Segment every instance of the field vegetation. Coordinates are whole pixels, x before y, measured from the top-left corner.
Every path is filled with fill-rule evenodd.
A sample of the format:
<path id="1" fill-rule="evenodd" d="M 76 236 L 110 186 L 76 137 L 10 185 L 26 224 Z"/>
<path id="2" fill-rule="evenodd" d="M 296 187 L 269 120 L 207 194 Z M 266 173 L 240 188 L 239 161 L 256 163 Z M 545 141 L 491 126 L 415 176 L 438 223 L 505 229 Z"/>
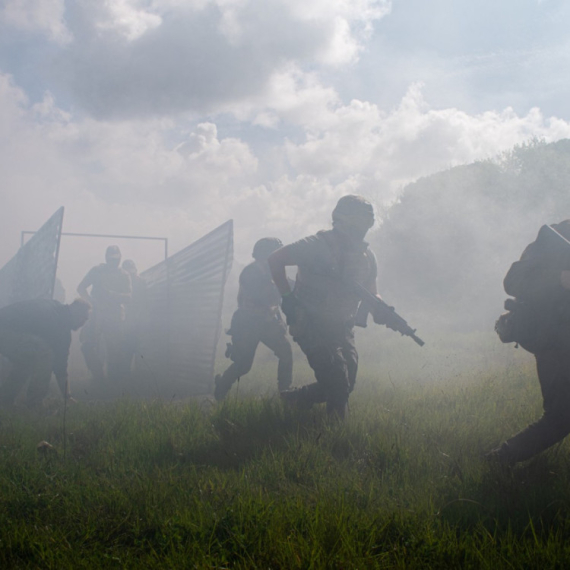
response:
<path id="1" fill-rule="evenodd" d="M 468 361 L 461 370 L 456 364 L 464 357 L 459 341 L 449 361 L 395 338 L 393 351 L 386 351 L 384 366 L 371 366 L 373 345 L 364 342 L 360 382 L 351 398 L 349 418 L 343 424 L 328 420 L 323 409 L 300 412 L 285 408 L 275 395 L 275 363 L 262 351 L 257 368 L 234 388 L 225 402 L 218 405 L 206 397 L 192 400 L 123 398 L 104 402 L 82 401 L 68 408 L 64 430 L 61 404 L 53 400 L 40 415 L 18 410 L 2 414 L 0 428 L 0 568 L 242 568 L 567 568 L 570 564 L 570 485 L 570 449 L 567 442 L 514 469 L 502 469 L 486 463 L 484 453 L 540 414 L 540 396 L 531 359 L 510 348 L 508 353 L 479 352 L 479 367 Z M 297 367 L 296 383 L 310 381 L 306 368 Z M 482 350 L 487 340 L 472 339 L 470 354 Z M 404 357 L 416 353 L 416 362 Z"/>

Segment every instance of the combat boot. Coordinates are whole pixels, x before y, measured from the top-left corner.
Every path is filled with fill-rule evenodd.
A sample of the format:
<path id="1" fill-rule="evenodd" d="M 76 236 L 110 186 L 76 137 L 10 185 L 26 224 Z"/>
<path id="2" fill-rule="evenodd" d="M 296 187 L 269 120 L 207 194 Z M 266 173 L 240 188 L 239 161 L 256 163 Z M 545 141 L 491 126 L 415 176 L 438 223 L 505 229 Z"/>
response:
<path id="1" fill-rule="evenodd" d="M 296 409 L 301 410 L 308 410 L 312 407 L 312 403 L 306 397 L 306 390 L 303 388 L 295 388 L 292 389 L 280 391 L 280 396 L 283 401 L 289 406 Z"/>
<path id="2" fill-rule="evenodd" d="M 214 398 L 218 401 L 222 401 L 230 390 L 233 383 L 231 380 L 225 379 L 221 374 L 215 375 L 214 386 Z"/>

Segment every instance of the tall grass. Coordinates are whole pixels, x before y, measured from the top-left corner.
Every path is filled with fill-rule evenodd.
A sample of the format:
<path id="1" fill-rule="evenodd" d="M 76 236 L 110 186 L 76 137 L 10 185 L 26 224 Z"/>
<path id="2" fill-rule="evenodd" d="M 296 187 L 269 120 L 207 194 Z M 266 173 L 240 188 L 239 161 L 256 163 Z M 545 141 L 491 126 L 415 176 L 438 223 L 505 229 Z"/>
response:
<path id="1" fill-rule="evenodd" d="M 437 382 L 417 376 L 422 364 L 403 381 L 386 370 L 363 369 L 345 423 L 330 421 L 320 407 L 304 413 L 285 408 L 277 398 L 255 396 L 245 380 L 221 405 L 208 400 L 177 402 L 121 400 L 99 404 L 80 403 L 67 410 L 67 458 L 63 459 L 62 411 L 57 405 L 40 417 L 21 412 L 2 415 L 0 429 L 0 566 L 8 568 L 563 568 L 570 566 L 570 516 L 570 452 L 567 442 L 512 470 L 493 469 L 481 458 L 485 452 L 540 414 L 540 397 L 532 367 L 527 363 L 465 374 L 460 383 L 455 375 Z M 273 366 L 267 378 L 251 378 L 274 388 Z M 36 447 L 41 440 L 48 441 L 55 449 Z"/>

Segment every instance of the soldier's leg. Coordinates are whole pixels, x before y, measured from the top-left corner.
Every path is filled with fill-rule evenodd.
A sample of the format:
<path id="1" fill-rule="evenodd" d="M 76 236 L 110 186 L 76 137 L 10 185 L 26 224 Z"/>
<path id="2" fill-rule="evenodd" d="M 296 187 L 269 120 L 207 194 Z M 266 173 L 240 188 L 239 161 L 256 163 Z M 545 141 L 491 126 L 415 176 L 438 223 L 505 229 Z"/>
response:
<path id="1" fill-rule="evenodd" d="M 281 395 L 285 402 L 301 409 L 309 409 L 315 404 L 326 402 L 326 393 L 323 384 L 318 380 L 326 374 L 327 364 L 330 359 L 328 351 L 321 341 L 305 320 L 302 330 L 299 326 L 295 332 L 294 339 L 297 343 L 307 358 L 309 364 L 313 370 L 317 382 L 290 390 L 281 391 Z"/>
<path id="2" fill-rule="evenodd" d="M 338 347 L 331 351 L 333 356 L 329 371 L 325 376 L 326 381 L 325 385 L 326 397 L 327 411 L 330 415 L 334 415 L 341 419 L 345 416 L 349 395 L 349 380 L 348 367 L 342 351 L 342 347 Z"/>
<path id="3" fill-rule="evenodd" d="M 347 366 L 349 393 L 353 392 L 356 380 L 358 368 L 358 354 L 354 340 L 354 334 L 352 330 L 348 330 L 342 348 L 342 354 Z"/>
<path id="4" fill-rule="evenodd" d="M 81 348 L 87 368 L 91 373 L 94 379 L 98 381 L 105 379 L 103 364 L 100 353 L 100 343 L 101 333 L 100 328 L 97 323 L 98 319 L 96 316 L 90 318 L 87 323 L 82 329 L 80 334 Z"/>
<path id="5" fill-rule="evenodd" d="M 107 376 L 109 380 L 116 382 L 125 377 L 127 374 L 126 362 L 123 351 L 124 345 L 124 323 L 119 320 L 109 320 L 105 325 L 103 332 L 103 336 L 106 350 L 107 368 Z"/>
<path id="6" fill-rule="evenodd" d="M 27 392 L 27 405 L 30 407 L 36 407 L 41 405 L 48 392 L 52 373 L 53 363 L 53 353 L 49 346 L 43 341 L 38 343 L 34 352 L 34 358 L 31 370 L 30 381 Z"/>
<path id="7" fill-rule="evenodd" d="M 279 391 L 287 390 L 291 386 L 292 379 L 293 359 L 291 346 L 286 336 L 286 328 L 284 322 L 280 320 L 272 320 L 266 324 L 263 329 L 260 338 L 261 342 L 273 351 L 278 359 L 278 370 L 277 374 L 278 386 Z"/>
<path id="8" fill-rule="evenodd" d="M 5 357 L 9 359 L 12 366 L 10 373 L 0 388 L 0 401 L 3 405 L 8 406 L 13 404 L 18 394 L 23 388 L 30 377 L 45 384 L 45 377 L 48 373 L 47 386 L 51 375 L 52 351 L 44 340 L 33 335 L 8 333 L 3 332 L 0 336 L 0 349 Z"/>
<path id="9" fill-rule="evenodd" d="M 233 362 L 225 371 L 222 375 L 218 375 L 215 379 L 214 394 L 215 399 L 219 401 L 223 400 L 236 380 L 250 371 L 254 360 L 256 350 L 260 339 L 254 330 L 237 330 L 233 330 L 231 358 Z"/>
<path id="10" fill-rule="evenodd" d="M 562 351 L 549 351 L 536 355 L 537 369 L 543 397 L 544 413 L 540 419 L 506 441 L 496 452 L 499 458 L 513 464 L 528 459 L 550 447 L 561 440 L 570 433 L 570 357 Z"/>
<path id="11" fill-rule="evenodd" d="M 12 406 L 18 394 L 26 383 L 29 377 L 29 370 L 26 364 L 20 363 L 12 363 L 12 367 L 8 375 L 0 387 L 0 406 Z"/>
<path id="12" fill-rule="evenodd" d="M 339 346 L 331 345 L 323 345 L 313 347 L 305 353 L 309 364 L 314 372 L 316 382 L 286 393 L 285 399 L 304 408 L 310 408 L 313 404 L 327 402 L 327 413 L 343 418 L 345 414 L 346 406 L 348 399 L 348 374 L 346 365 Z"/>
<path id="13" fill-rule="evenodd" d="M 3 357 L 2 363 L 2 376 L 0 379 L 0 406 L 10 406 L 14 401 L 26 378 L 22 378 L 22 371 L 17 369 L 17 364 L 13 352 L 14 348 L 18 344 L 12 339 L 13 334 L 6 331 L 0 330 L 0 353 Z"/>
<path id="14" fill-rule="evenodd" d="M 125 330 L 125 339 L 123 343 L 124 349 L 123 356 L 124 354 L 124 367 L 127 373 L 130 373 L 133 367 L 133 361 L 136 353 L 138 349 L 138 340 L 137 331 L 131 327 Z"/>

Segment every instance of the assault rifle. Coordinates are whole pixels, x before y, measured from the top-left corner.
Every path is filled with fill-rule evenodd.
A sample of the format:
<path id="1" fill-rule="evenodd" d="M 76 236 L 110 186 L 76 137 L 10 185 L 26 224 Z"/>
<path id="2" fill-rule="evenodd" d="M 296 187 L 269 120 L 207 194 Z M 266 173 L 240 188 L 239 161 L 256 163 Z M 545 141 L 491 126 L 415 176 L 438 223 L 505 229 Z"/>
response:
<path id="1" fill-rule="evenodd" d="M 408 336 L 420 346 L 425 345 L 424 341 L 415 334 L 416 329 L 412 329 L 402 317 L 389 305 L 355 281 L 347 283 L 354 292 L 359 296 L 366 313 L 362 314 L 359 308 L 360 315 L 357 315 L 357 324 L 360 326 L 366 326 L 366 319 L 368 312 L 378 316 L 385 322 L 386 326 L 400 333 L 404 336 Z M 359 320 L 359 316 L 364 318 Z"/>

